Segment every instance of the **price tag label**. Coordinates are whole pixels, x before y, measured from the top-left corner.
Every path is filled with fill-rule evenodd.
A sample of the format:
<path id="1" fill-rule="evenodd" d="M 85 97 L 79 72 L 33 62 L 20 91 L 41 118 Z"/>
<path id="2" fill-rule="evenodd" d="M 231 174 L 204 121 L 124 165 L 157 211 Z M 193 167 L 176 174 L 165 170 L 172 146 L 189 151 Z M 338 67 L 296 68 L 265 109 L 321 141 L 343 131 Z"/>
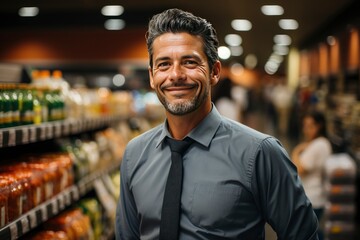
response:
<path id="1" fill-rule="evenodd" d="M 37 132 L 35 127 L 31 127 L 30 130 L 30 142 L 34 142 L 38 139 L 36 139 Z"/>
<path id="2" fill-rule="evenodd" d="M 3 133 L 4 132 L 0 131 L 0 147 L 3 147 Z"/>
<path id="3" fill-rule="evenodd" d="M 16 133 L 15 129 L 10 129 L 9 132 L 8 146 L 15 146 L 16 144 Z"/>
<path id="4" fill-rule="evenodd" d="M 37 220 L 36 213 L 37 212 L 34 211 L 30 212 L 28 216 L 29 216 L 30 224 L 30 228 L 32 229 L 36 227 L 37 225 Z"/>
<path id="5" fill-rule="evenodd" d="M 27 233 L 30 229 L 29 226 L 29 222 L 27 218 L 25 217 L 21 218 L 20 220 L 22 228 L 22 234 L 23 234 Z"/>
<path id="6" fill-rule="evenodd" d="M 40 209 L 41 211 L 42 220 L 44 223 L 47 219 L 48 221 L 48 213 L 47 208 L 45 204 L 42 204 Z"/>
<path id="7" fill-rule="evenodd" d="M 65 193 L 61 194 L 60 194 L 58 198 L 59 202 L 59 210 L 61 210 L 65 208 L 65 199 L 64 201 L 65 197 Z"/>
<path id="8" fill-rule="evenodd" d="M 27 128 L 23 128 L 22 131 L 22 143 L 25 144 L 29 143 L 29 129 Z"/>
<path id="9" fill-rule="evenodd" d="M 46 128 L 43 124 L 40 128 L 40 138 L 41 140 L 45 140 L 46 138 Z"/>
<path id="10" fill-rule="evenodd" d="M 79 124 L 76 124 L 75 122 L 71 124 L 71 133 L 73 134 L 77 133 L 78 125 Z"/>
<path id="11" fill-rule="evenodd" d="M 55 126 L 55 136 L 56 138 L 61 136 L 61 124 L 59 123 L 58 122 Z"/>
<path id="12" fill-rule="evenodd" d="M 72 192 L 73 198 L 74 202 L 75 201 L 79 200 L 80 196 L 79 197 L 79 192 L 77 188 L 74 188 Z"/>
<path id="13" fill-rule="evenodd" d="M 11 238 L 11 240 L 19 238 L 18 237 L 18 229 L 16 223 L 16 222 L 10 225 L 9 226 Z"/>
<path id="14" fill-rule="evenodd" d="M 55 200 L 51 202 L 52 207 L 52 211 L 53 215 L 56 215 L 59 211 L 58 205 L 56 200 Z"/>
<path id="15" fill-rule="evenodd" d="M 48 125 L 46 126 L 47 130 L 46 133 L 47 131 L 47 139 L 52 139 L 54 135 L 54 133 L 52 125 Z"/>
<path id="16" fill-rule="evenodd" d="M 70 127 L 70 126 L 69 122 L 68 122 L 64 124 L 64 129 L 63 132 L 64 130 L 64 135 L 69 135 Z"/>
<path id="17" fill-rule="evenodd" d="M 67 206 L 71 204 L 71 192 L 70 191 L 66 191 L 64 195 L 65 205 Z"/>

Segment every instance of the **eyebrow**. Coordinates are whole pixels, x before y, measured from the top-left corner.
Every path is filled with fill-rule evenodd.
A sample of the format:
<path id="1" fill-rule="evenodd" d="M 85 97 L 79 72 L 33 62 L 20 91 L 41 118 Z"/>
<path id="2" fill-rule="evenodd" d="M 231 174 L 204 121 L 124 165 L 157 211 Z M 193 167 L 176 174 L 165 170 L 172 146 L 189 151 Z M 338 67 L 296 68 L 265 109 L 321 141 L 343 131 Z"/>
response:
<path id="1" fill-rule="evenodd" d="M 189 59 L 193 58 L 197 60 L 197 61 L 201 61 L 201 58 L 195 54 L 187 54 L 189 55 L 185 55 L 180 58 L 183 59 Z M 164 57 L 162 57 L 155 59 L 154 64 L 157 64 L 158 62 L 168 60 L 172 58 L 166 56 Z"/>

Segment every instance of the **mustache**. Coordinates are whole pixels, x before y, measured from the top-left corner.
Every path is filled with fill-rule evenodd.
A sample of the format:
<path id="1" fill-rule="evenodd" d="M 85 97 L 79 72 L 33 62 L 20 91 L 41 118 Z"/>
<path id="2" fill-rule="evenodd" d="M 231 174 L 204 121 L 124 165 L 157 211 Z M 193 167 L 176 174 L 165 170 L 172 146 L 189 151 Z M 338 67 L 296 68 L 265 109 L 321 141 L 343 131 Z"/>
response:
<path id="1" fill-rule="evenodd" d="M 176 87 L 194 87 L 198 84 L 185 83 L 181 82 L 174 82 L 172 83 L 166 84 L 161 86 L 161 90 L 163 90 L 167 88 Z"/>

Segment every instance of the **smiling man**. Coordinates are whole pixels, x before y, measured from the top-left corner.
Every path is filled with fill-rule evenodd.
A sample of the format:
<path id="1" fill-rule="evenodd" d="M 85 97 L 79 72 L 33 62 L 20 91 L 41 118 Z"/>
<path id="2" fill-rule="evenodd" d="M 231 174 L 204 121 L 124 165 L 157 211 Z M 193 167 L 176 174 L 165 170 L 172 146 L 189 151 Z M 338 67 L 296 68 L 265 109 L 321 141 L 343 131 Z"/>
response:
<path id="1" fill-rule="evenodd" d="M 150 21 L 147 36 L 147 43 L 150 61 L 149 72 L 151 86 L 156 92 L 166 111 L 166 119 L 164 123 L 130 141 L 124 154 L 121 169 L 121 194 L 117 210 L 116 225 L 116 238 L 125 240 L 136 239 L 179 239 L 183 240 L 202 239 L 265 239 L 264 228 L 265 222 L 269 223 L 276 232 L 279 239 L 318 239 L 316 233 L 318 222 L 298 177 L 296 169 L 285 150 L 277 140 L 270 136 L 260 133 L 241 124 L 222 117 L 211 102 L 211 86 L 219 82 L 221 66 L 217 54 L 218 41 L 215 30 L 209 22 L 190 13 L 177 9 L 171 9 L 154 16 Z"/>

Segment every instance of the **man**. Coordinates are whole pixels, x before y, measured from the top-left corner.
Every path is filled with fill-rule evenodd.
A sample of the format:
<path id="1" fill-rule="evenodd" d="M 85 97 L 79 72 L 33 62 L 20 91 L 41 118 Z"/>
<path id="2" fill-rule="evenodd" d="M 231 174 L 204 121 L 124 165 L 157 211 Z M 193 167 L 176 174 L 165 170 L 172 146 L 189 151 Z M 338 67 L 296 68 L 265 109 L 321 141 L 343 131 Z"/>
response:
<path id="1" fill-rule="evenodd" d="M 277 140 L 238 123 L 222 117 L 211 102 L 210 88 L 219 81 L 221 65 L 217 55 L 218 40 L 215 31 L 209 22 L 179 9 L 170 9 L 153 17 L 149 23 L 147 42 L 150 60 L 149 73 L 151 86 L 156 92 L 166 111 L 166 121 L 161 125 L 130 141 L 124 154 L 121 169 L 121 195 L 117 211 L 116 224 L 116 239 L 171 239 L 164 232 L 164 213 L 163 203 L 169 172 L 172 166 L 172 153 L 170 147 L 171 139 L 193 141 L 182 155 L 183 174 L 178 232 L 175 237 L 182 240 L 201 239 L 264 239 L 264 226 L 267 221 L 276 232 L 279 239 L 317 239 L 316 231 L 318 224 L 310 203 L 305 195 L 296 171 L 286 152 Z"/>

